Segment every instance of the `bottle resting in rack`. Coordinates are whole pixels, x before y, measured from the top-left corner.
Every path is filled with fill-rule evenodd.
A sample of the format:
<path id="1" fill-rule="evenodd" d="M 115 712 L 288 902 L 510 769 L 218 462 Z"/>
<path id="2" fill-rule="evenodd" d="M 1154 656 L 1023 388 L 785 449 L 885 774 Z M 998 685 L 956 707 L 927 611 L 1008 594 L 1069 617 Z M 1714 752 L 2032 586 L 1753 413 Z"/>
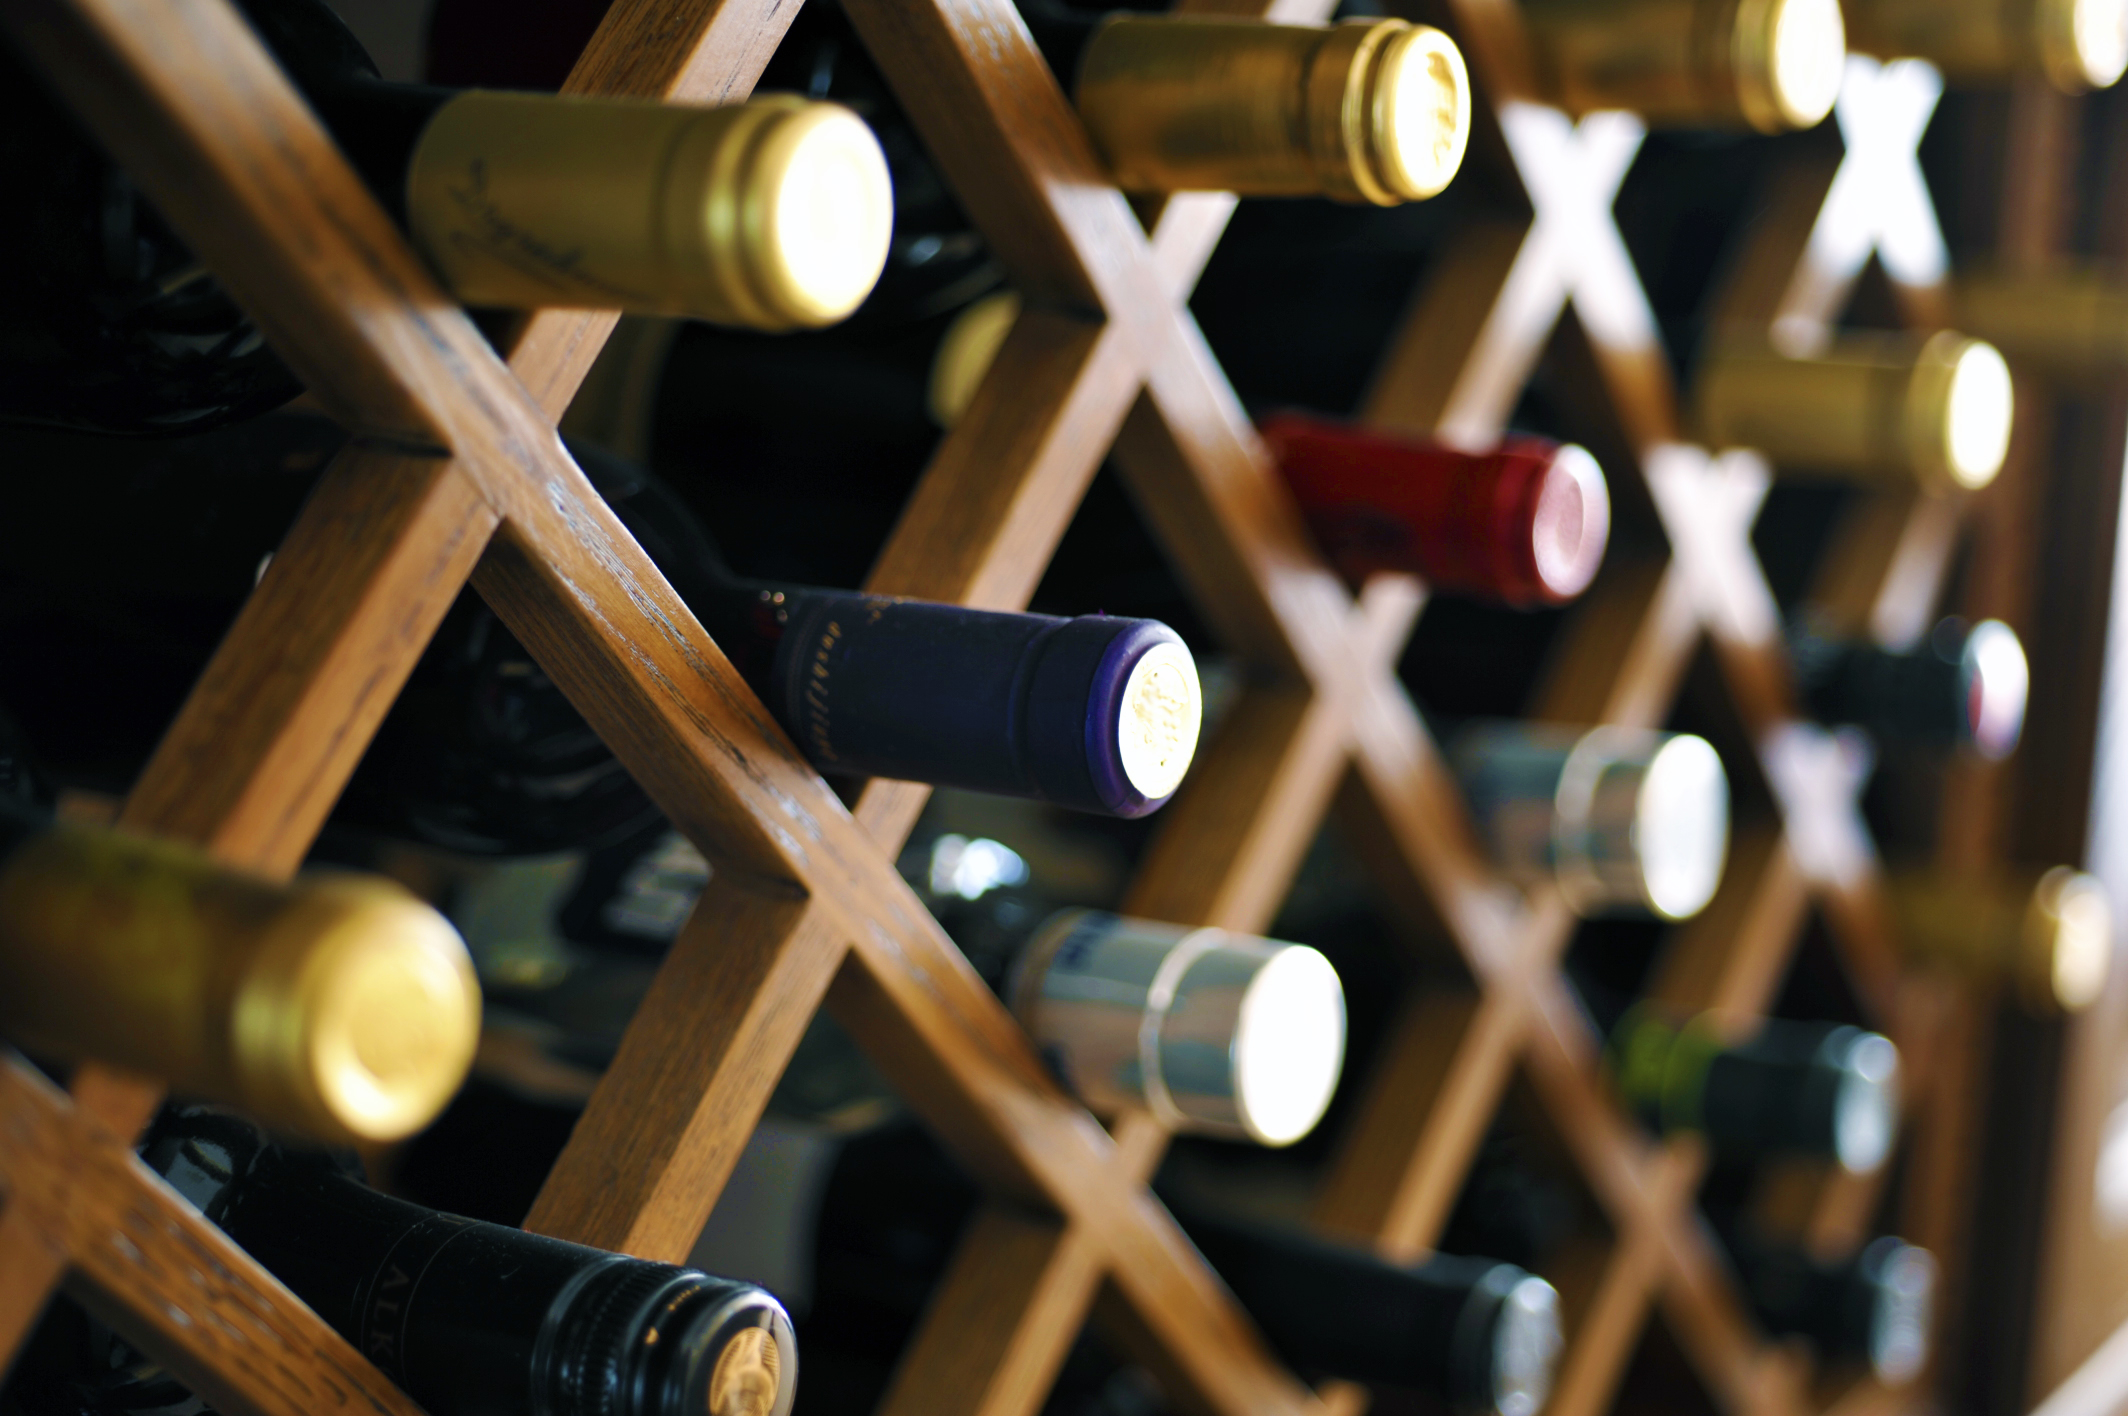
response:
<path id="1" fill-rule="evenodd" d="M 1831 112 L 1843 74 L 1847 47 L 1841 0 L 1528 0 L 1524 12 L 1540 96 L 1576 116 L 1603 109 L 1629 109 L 1657 127 L 1744 127 L 1771 134 L 1814 126 Z"/>
<path id="2" fill-rule="evenodd" d="M 1304 1138 L 1324 1115 L 1342 1072 L 1346 1001 L 1337 971 L 1314 948 L 1212 928 L 1192 928 L 1074 908 L 996 936 L 957 937 L 986 981 L 1002 995 L 1057 1078 L 1099 1115 L 1145 1109 L 1175 1131 L 1282 1147 Z M 690 872 L 689 853 L 653 844 L 623 873 L 544 868 L 530 862 L 507 878 L 475 879 L 446 904 L 490 978 L 491 1017 L 504 1012 L 526 1047 L 593 1079 L 611 1058 L 651 976 L 643 952 L 671 939 L 708 877 Z M 619 914 L 653 886 L 675 892 L 657 929 Z M 631 936 L 617 946 L 599 927 L 619 920 Z M 493 1070 L 506 1085 L 521 1071 L 505 1060 Z"/>
<path id="3" fill-rule="evenodd" d="M 1755 1317 L 1770 1334 L 1808 1338 L 1826 1363 L 1864 1362 L 1877 1381 L 1893 1387 L 1914 1379 L 1929 1361 L 1938 1269 L 1934 1257 L 1926 1250 L 1890 1236 L 1879 1237 L 1844 1259 L 1825 1261 L 1813 1257 L 1798 1245 L 1780 1242 L 1733 1226 L 1719 1228 Z"/>
<path id="4" fill-rule="evenodd" d="M 1985 487 L 1999 472 L 2007 454 L 2014 403 L 2009 368 L 1995 347 L 1951 330 L 1925 337 L 1871 333 L 1840 334 L 1824 352 L 1792 358 L 1757 340 L 1728 337 L 1711 340 L 1701 360 L 1692 392 L 1698 437 L 1714 447 L 1752 447 L 1766 454 L 1776 472 L 1814 473 L 1942 491 Z"/>
<path id="5" fill-rule="evenodd" d="M 1037 44 L 1071 97 L 1099 153 L 1123 190 L 1142 193 L 1224 189 L 1246 196 L 1319 196 L 1384 205 L 1432 197 L 1445 188 L 1460 166 L 1470 132 L 1472 89 L 1460 51 L 1441 31 L 1399 20 L 1351 20 L 1327 26 L 1123 12 L 1097 17 L 1062 5 L 1030 0 L 1021 9 Z"/>
<path id="6" fill-rule="evenodd" d="M 286 886 L 230 870 L 190 847 L 115 830 L 54 822 L 24 805 L 0 801 L 0 1034 L 34 1053 L 64 1061 L 100 1060 L 154 1076 L 180 1092 L 227 1101 L 274 1125 L 334 1140 L 394 1141 L 427 1125 L 457 1090 L 472 1060 L 480 1024 L 480 994 L 462 942 L 443 916 L 388 880 L 324 873 Z"/>
<path id="7" fill-rule="evenodd" d="M 776 1297 L 754 1285 L 445 1214 L 371 1190 L 332 1155 L 281 1145 L 241 1118 L 206 1108 L 170 1108 L 142 1141 L 142 1159 L 433 1416 L 492 1416 L 527 1411 L 567 1416 L 788 1416 L 798 1378 L 798 1354 L 790 1320 Z"/>
<path id="8" fill-rule="evenodd" d="M 1333 564 L 1355 586 L 1376 571 L 1423 576 L 1432 588 L 1523 608 L 1565 603 L 1584 591 L 1600 565 L 1608 537 L 1610 510 L 1604 475 L 1586 449 L 1528 437 L 1509 438 L 1487 452 L 1475 453 L 1286 412 L 1261 421 L 1260 430 L 1307 523 Z"/>
<path id="9" fill-rule="evenodd" d="M 2023 74 L 2042 74 L 2062 92 L 2072 94 L 2111 87 L 2128 67 L 2128 7 L 2119 0 L 1843 0 L 1851 49 L 1886 59 L 1911 57 L 1929 60 L 1954 83 L 2004 83 Z"/>
<path id="10" fill-rule="evenodd" d="M 1686 1132 L 1704 1135 L 1719 1155 L 1749 1159 L 1788 1156 L 1830 1159 L 1853 1174 L 1871 1174 L 1885 1162 L 1896 1139 L 1899 1059 L 1896 1047 L 1885 1037 L 1854 1026 L 1769 1020 L 1748 1037 L 1736 1039 L 1718 1015 L 1706 1014 L 1681 1023 L 1658 1007 L 1645 1005 L 1629 1009 L 1610 1031 L 1606 1058 L 1621 1099 L 1659 1134 Z"/>
<path id="11" fill-rule="evenodd" d="M 1179 784 L 1195 750 L 1202 701 L 1188 648 L 1157 622 L 1098 616 L 1067 619 L 737 582 L 683 503 L 641 471 L 590 449 L 579 448 L 594 483 L 808 757 L 832 774 L 891 776 L 1044 799 L 1086 810 L 1136 816 L 1157 808 Z M 289 418 L 286 446 L 307 458 L 303 473 L 280 473 L 263 423 L 183 444 L 137 445 L 25 430 L 3 440 L 12 455 L 67 464 L 76 475 L 36 482 L 37 535 L 0 536 L 0 587 L 21 591 L 14 605 L 1 596 L 0 696 L 59 776 L 73 761 L 106 774 L 105 789 L 124 789 L 247 593 L 258 561 L 280 541 L 316 449 L 317 420 Z M 350 785 L 336 820 L 471 852 L 523 855 L 620 840 L 657 819 L 649 800 L 483 603 L 468 593 L 447 617 Z M 166 666 L 159 703 L 111 726 L 116 746 L 76 726 L 109 722 L 95 692 L 136 647 Z M 168 502 L 198 555 L 179 557 L 147 526 L 129 526 L 97 488 L 124 486 L 120 507 L 145 512 Z M 81 663 L 81 677 L 30 670 L 52 662 Z M 213 453 L 230 446 L 259 461 L 235 466 Z M 127 562 L 142 542 L 152 551 L 144 566 Z M 97 582 L 103 566 L 122 591 Z"/>
<path id="12" fill-rule="evenodd" d="M 1531 437 L 1512 437 L 1482 454 L 1287 411 L 1261 420 L 1260 432 L 1317 540 L 1338 570 L 1355 586 L 1377 571 L 1420 575 L 1437 591 L 1522 607 L 1562 604 L 1584 591 L 1601 563 L 1611 523 L 1608 490 L 1601 470 L 1584 448 Z M 1018 295 L 1001 291 L 967 307 L 944 332 L 933 357 L 928 383 L 929 409 L 942 427 L 958 423 L 1022 309 Z"/>
<path id="13" fill-rule="evenodd" d="M 1056 1074 L 1098 1113 L 1145 1108 L 1173 1129 L 1281 1146 L 1300 1140 L 1316 1126 L 1332 1099 L 1344 1059 L 1346 1020 L 1343 988 L 1334 967 L 1316 949 L 1209 928 L 1191 928 L 1085 910 L 1069 910 L 1053 916 L 1027 939 L 1002 989 L 1012 1009 Z"/>
<path id="14" fill-rule="evenodd" d="M 321 0 L 245 0 L 244 11 L 339 142 L 345 155 L 454 296 L 469 304 L 517 307 L 575 306 L 677 314 L 769 330 L 826 324 L 849 314 L 870 290 L 885 260 L 893 208 L 887 168 L 871 132 L 847 109 L 786 96 L 712 108 L 384 83 L 358 43 Z M 252 324 L 63 106 L 9 52 L 0 168 L 19 192 L 33 193 L 30 215 L 1 236 L 0 417 L 131 434 L 193 430 L 269 409 L 299 390 Z"/>
<path id="15" fill-rule="evenodd" d="M 1414 1264 L 1391 1264 L 1365 1248 L 1259 1221 L 1178 1193 L 1163 1181 L 1157 1188 L 1180 1227 L 1229 1287 L 1282 1360 L 1309 1376 L 1329 1376 L 1414 1391 L 1463 1412 L 1534 1416 L 1549 1388 L 1560 1343 L 1557 1300 L 1549 1285 L 1518 1267 L 1483 1258 L 1438 1255 Z M 804 1302 L 808 1360 L 837 1361 L 853 1349 L 875 1349 L 886 1366 L 907 1343 L 898 1332 L 922 1312 L 982 1195 L 930 1136 L 913 1125 L 888 1126 L 850 1137 L 821 1138 L 771 1124 L 751 1142 L 696 1251 L 696 1259 L 736 1268 L 810 1275 Z"/>
<path id="16" fill-rule="evenodd" d="M 2043 369 L 2053 376 L 2086 386 L 2104 384 L 2128 364 L 2128 288 L 2115 274 L 2092 265 L 2065 264 L 2030 272 L 1988 267 L 1955 273 L 1951 281 L 1952 313 L 1958 327 L 1998 347 L 2013 364 Z"/>
<path id="17" fill-rule="evenodd" d="M 1885 890 L 1903 951 L 1911 959 L 1978 982 L 2004 983 L 2028 1012 L 2044 1018 L 2081 1011 L 2099 998 L 2111 970 L 2114 942 L 2112 910 L 2103 884 L 2091 875 L 2061 866 L 2051 868 L 2015 867 L 1988 874 L 1934 870 L 1893 872 Z"/>
<path id="18" fill-rule="evenodd" d="M 1454 735 L 1446 754 L 1470 802 L 1479 833 L 1499 867 L 1520 882 L 1555 887 L 1578 914 L 1643 913 L 1674 920 L 1694 916 L 1713 898 L 1727 856 L 1730 794 L 1720 758 L 1709 743 L 1695 736 L 1606 727 L 1583 730 L 1512 722 L 1474 723 Z"/>
<path id="19" fill-rule="evenodd" d="M 1988 620 L 1972 626 L 1953 618 L 1940 622 L 1922 647 L 1901 654 L 1866 641 L 1835 638 L 1799 625 L 1789 636 L 1800 694 L 1808 710 L 1823 723 L 1860 725 L 1884 742 L 1938 748 L 1965 747 L 1986 760 L 2000 760 L 2014 750 L 2021 735 L 2029 684 L 2028 666 L 2017 634 L 2001 621 Z"/>
<path id="20" fill-rule="evenodd" d="M 1357 1246 L 1178 1205 L 1174 1216 L 1288 1363 L 1306 1372 L 1418 1390 L 1445 1398 L 1457 1411 L 1535 1416 L 1549 1395 L 1556 1360 L 1562 1345 L 1557 1296 L 1549 1283 L 1514 1265 L 1481 1258 L 1436 1255 L 1409 1266 L 1390 1263 Z"/>

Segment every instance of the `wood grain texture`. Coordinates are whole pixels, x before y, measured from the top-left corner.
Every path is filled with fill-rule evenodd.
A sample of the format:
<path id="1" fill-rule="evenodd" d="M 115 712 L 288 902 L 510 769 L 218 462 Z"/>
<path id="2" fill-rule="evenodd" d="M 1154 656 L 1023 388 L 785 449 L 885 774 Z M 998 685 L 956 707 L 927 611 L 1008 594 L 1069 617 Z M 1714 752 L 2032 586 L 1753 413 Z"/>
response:
<path id="1" fill-rule="evenodd" d="M 816 1002 L 828 1004 L 995 1198 L 904 1365 L 890 1406 L 1018 1416 L 1037 1407 L 1089 1299 L 1185 1406 L 1224 1413 L 1324 1409 L 1277 1364 L 1142 1185 L 1165 1140 L 1145 1117 L 1124 1118 L 1113 1139 L 1056 1089 L 1008 1018 L 888 864 L 927 796 L 923 787 L 874 782 L 845 813 L 563 455 L 550 430 L 613 324 L 603 313 L 540 312 L 518 326 L 507 371 L 439 294 L 221 5 L 196 0 L 161 14 L 142 0 L 22 0 L 4 13 L 173 213 L 332 409 L 368 440 L 332 475 L 127 809 L 129 821 L 213 841 L 227 858 L 291 869 L 428 633 L 486 546 L 477 585 L 718 871 L 534 1212 L 537 1227 L 665 1258 L 685 1249 Z M 1483 858 L 1451 778 L 1391 667 L 1422 601 L 1411 584 L 1377 582 L 1357 606 L 1318 559 L 1182 302 L 1235 207 L 1218 193 L 1143 204 L 1153 235 L 1112 188 L 1015 14 L 998 0 L 852 1 L 854 21 L 1029 304 L 963 425 L 944 443 L 872 578 L 873 588 L 1007 608 L 1024 603 L 1111 440 L 1136 498 L 1252 686 L 1173 810 L 1130 903 L 1173 919 L 1261 927 L 1332 799 L 1413 940 L 1461 962 L 1471 991 L 1414 999 L 1317 1214 L 1404 1257 L 1429 1242 L 1518 1061 L 1620 1238 L 1594 1262 L 1555 1412 L 1603 1408 L 1656 1296 L 1709 1389 L 1735 1411 L 1801 1411 L 1799 1368 L 1752 1335 L 1689 1207 L 1704 1158 L 1691 1143 L 1653 1148 L 1602 1089 L 1596 1037 L 1557 970 L 1573 922 L 1555 897 L 1507 890 Z M 1676 436 L 1675 391 L 1608 207 L 1639 127 L 1615 115 L 1576 127 L 1529 105 L 1529 47 L 1512 0 L 1456 0 L 1452 19 L 1493 102 L 1475 144 L 1525 188 L 1537 218 L 1468 228 L 1408 317 L 1369 399 L 1375 422 L 1479 442 L 1497 433 L 1571 299 L 1604 398 L 1647 466 L 1612 469 L 1657 491 L 1656 449 Z M 1562 722 L 1660 723 L 1704 633 L 1745 722 L 1767 730 L 1794 715 L 1741 500 L 1723 521 L 1702 477 L 1664 515 L 1678 559 L 1616 557 L 1573 620 L 1532 711 Z M 570 90 L 720 100 L 744 96 L 791 17 L 789 0 L 618 0 L 570 80 Z M 1673 942 L 1658 991 L 1678 999 L 1762 1007 L 1794 936 L 1806 886 L 1777 828 L 1746 834 L 1716 907 Z M 1874 507 L 1855 520 L 1820 594 L 1888 640 L 1913 631 L 1940 593 L 1961 507 Z M 1776 319 L 1824 196 L 1791 179 L 1728 295 L 1730 319 Z M 1876 1007 L 1896 995 L 1865 841 L 1857 874 L 1822 897 Z M 190 1333 L 152 1338 L 236 1410 L 286 1410 L 291 1389 Z M 12 1201 L 0 1215 L 0 1277 L 27 1273 L 40 1293 L 74 1241 Z M 87 1074 L 79 1114 L 136 1115 L 153 1091 Z M 256 1304 L 271 1282 L 229 1254 L 233 1300 Z M 117 1295 L 96 1251 L 83 1260 L 97 1302 Z M 332 1369 L 324 1348 L 290 1364 L 299 1384 Z M 1290 0 L 1281 18 L 1319 16 L 1320 0 Z M 1364 1404 L 1350 1388 L 1327 1393 L 1340 1413 Z"/>

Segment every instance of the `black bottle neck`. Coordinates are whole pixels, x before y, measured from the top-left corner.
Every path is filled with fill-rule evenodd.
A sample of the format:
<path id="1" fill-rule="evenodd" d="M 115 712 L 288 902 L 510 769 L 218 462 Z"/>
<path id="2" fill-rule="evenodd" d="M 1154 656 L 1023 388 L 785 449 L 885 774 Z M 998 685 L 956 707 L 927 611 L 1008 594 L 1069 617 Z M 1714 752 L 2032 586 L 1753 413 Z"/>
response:
<path id="1" fill-rule="evenodd" d="M 438 110 L 458 95 L 454 89 L 384 81 L 359 41 L 322 0 L 239 0 L 240 8 L 331 131 L 342 151 L 398 225 L 407 225 L 406 180 L 409 161 L 423 131 Z"/>
<path id="2" fill-rule="evenodd" d="M 766 1292 L 749 1285 L 442 1213 L 370 1190 L 335 1156 L 283 1147 L 237 1116 L 202 1108 L 165 1111 L 143 1145 L 143 1159 L 434 1416 L 473 1416 L 524 1409 L 568 1416 L 730 1416 L 741 1411 L 788 1412 L 795 1382 L 795 1346 L 786 1315 Z M 766 1384 L 773 1401 L 721 1406 L 710 1379 L 728 1350 L 755 1367 L 753 1385 Z"/>

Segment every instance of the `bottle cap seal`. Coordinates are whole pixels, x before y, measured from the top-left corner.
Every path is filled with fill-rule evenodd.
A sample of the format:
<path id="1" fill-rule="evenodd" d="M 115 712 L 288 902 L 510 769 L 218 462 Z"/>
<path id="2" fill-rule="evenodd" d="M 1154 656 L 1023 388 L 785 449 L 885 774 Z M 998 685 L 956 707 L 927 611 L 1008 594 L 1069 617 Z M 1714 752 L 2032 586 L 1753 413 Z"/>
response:
<path id="1" fill-rule="evenodd" d="M 2014 395 L 2010 370 L 2000 353 L 1990 344 L 1950 331 L 1939 331 L 1920 349 L 1907 390 L 1906 412 L 1909 446 L 1924 483 L 1976 491 L 1992 482 L 2006 460 L 2014 413 Z"/>
<path id="2" fill-rule="evenodd" d="M 1177 1130 L 1247 1139 L 1272 1147 L 1289 1144 L 1309 1133 L 1326 1109 L 1342 1069 L 1345 1037 L 1345 1000 L 1335 969 L 1315 950 L 1212 928 L 1197 929 L 1084 911 L 1066 911 L 1047 922 L 1026 945 L 1007 990 L 1015 1013 L 1066 1084 L 1097 1112 L 1143 1107 Z"/>
<path id="3" fill-rule="evenodd" d="M 1977 623 L 1966 637 L 1960 653 L 1960 677 L 1964 710 L 1965 738 L 1983 758 L 1993 761 L 2007 757 L 2015 748 L 2021 736 L 2029 689 L 2029 669 L 2019 638 L 2009 626 L 1995 619 Z"/>
<path id="4" fill-rule="evenodd" d="M 1834 106 L 1845 71 L 1847 49 L 1845 25 L 1838 0 L 1745 0 L 1737 6 L 1733 39 L 1739 101 L 1747 121 L 1758 130 L 1771 133 L 1812 127 L 1824 119 Z"/>
<path id="5" fill-rule="evenodd" d="M 2128 69 L 2128 4 L 2121 0 L 2040 0 L 2034 7 L 2040 61 L 2050 80 L 2063 92 L 2074 94 L 2113 86 Z"/>
<path id="6" fill-rule="evenodd" d="M 366 877 L 332 876 L 302 883 L 253 956 L 235 994 L 231 1026 L 234 1076 L 242 1104 L 258 1114 L 324 1138 L 381 1141 L 400 1139 L 427 1125 L 457 1090 L 471 1064 L 480 1026 L 480 994 L 465 947 L 445 917 L 394 884 Z"/>
<path id="7" fill-rule="evenodd" d="M 2102 883 L 2091 875 L 2063 866 L 2044 872 L 2031 894 L 2020 932 L 2020 993 L 2041 1012 L 2080 1012 L 2098 999 L 2110 974 L 2114 944 L 2110 901 Z"/>

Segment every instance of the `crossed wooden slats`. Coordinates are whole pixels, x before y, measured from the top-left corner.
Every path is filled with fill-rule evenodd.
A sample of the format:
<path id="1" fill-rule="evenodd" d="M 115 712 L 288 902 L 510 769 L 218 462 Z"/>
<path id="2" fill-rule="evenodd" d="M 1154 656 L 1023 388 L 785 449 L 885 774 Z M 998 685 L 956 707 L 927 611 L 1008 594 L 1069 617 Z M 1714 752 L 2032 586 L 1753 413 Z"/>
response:
<path id="1" fill-rule="evenodd" d="M 718 870 L 534 1212 L 532 1226 L 653 1256 L 684 1252 L 805 1021 L 823 995 L 964 1159 L 1017 1208 L 992 1208 L 974 1229 L 888 1404 L 1002 1412 L 1032 1410 L 1103 1280 L 1111 1326 L 1197 1404 L 1232 1411 L 1307 1407 L 1141 1189 L 1165 1138 L 1140 1116 L 1105 1137 L 1047 1083 L 1009 1022 L 857 828 L 891 851 L 913 822 L 923 790 L 875 782 L 844 816 L 561 455 L 550 431 L 611 321 L 549 312 L 527 322 L 510 361 L 537 404 L 510 382 L 421 272 L 254 49 L 212 0 L 151 14 L 142 0 L 17 0 L 5 12 L 348 425 L 365 435 L 325 484 L 127 808 L 133 823 L 198 838 L 259 868 L 291 870 L 440 614 L 486 545 L 477 584 Z M 1410 1253 L 1433 1235 L 1510 1068 L 1522 1057 L 1620 1235 L 1569 1358 L 1557 1410 L 1600 1407 L 1657 1287 L 1714 1389 L 1736 1408 L 1795 1406 L 1750 1335 L 1686 1206 L 1701 1159 L 1689 1144 L 1650 1150 L 1596 1084 L 1594 1039 L 1555 968 L 1569 923 L 1555 900 L 1517 904 L 1479 860 L 1445 770 L 1390 668 L 1422 598 L 1390 580 L 1354 604 L 1315 560 L 1180 300 L 1217 238 L 1232 200 L 1198 196 L 1166 203 L 1150 241 L 1101 175 L 1061 94 L 1002 3 L 902 6 L 862 0 L 856 22 L 1030 303 L 963 425 L 944 445 L 872 580 L 876 588 L 996 605 L 1022 604 L 1108 442 L 1223 638 L 1262 675 L 1212 744 L 1130 898 L 1145 913 L 1260 928 L 1332 795 L 1374 838 L 1386 884 L 1415 919 L 1456 943 L 1476 990 L 1417 1003 L 1323 1203 L 1323 1220 Z M 1675 421 L 1651 321 L 1607 218 L 1608 189 L 1565 193 L 1579 141 L 1621 176 L 1638 133 L 1622 119 L 1582 127 L 1513 101 L 1516 27 L 1507 5 L 1470 0 L 1464 17 L 1474 58 L 1505 98 L 1499 121 L 1539 213 L 1531 228 L 1487 251 L 1504 290 L 1465 333 L 1485 350 L 1474 392 L 1441 387 L 1442 361 L 1385 375 L 1376 416 L 1482 436 L 1495 428 L 1571 293 L 1627 430 L 1651 452 Z M 1614 567 L 1584 612 L 1540 712 L 1582 721 L 1659 719 L 1705 625 L 1748 705 L 1781 683 L 1731 545 L 1726 578 L 1659 564 Z M 769 8 L 622 0 L 571 81 L 574 90 L 740 97 L 781 33 Z M 1679 945 L 1670 972 L 1677 1001 L 1761 1003 L 1785 941 L 1767 901 L 1799 899 L 1794 861 L 1776 839 L 1745 848 L 1715 910 L 1757 921 L 1751 948 Z M 163 1202 L 120 1146 L 153 1094 L 86 1068 L 73 1111 L 17 1069 L 8 1073 L 6 1124 L 63 1133 L 143 1205 Z M 213 1366 L 233 1407 L 305 1409 L 109 1284 L 83 1255 L 93 1220 L 59 1251 L 183 1373 Z M 50 1236 L 15 1169 L 6 1224 Z M 221 1256 L 236 1290 L 271 1294 L 271 1282 L 235 1254 Z M 342 1351 L 300 1308 L 287 1319 L 317 1354 Z M 168 1232 L 197 1245 L 212 1235 L 165 1204 Z M 1573 256 L 1564 235 L 1594 218 L 1597 256 Z M 165 135 L 127 123 L 159 108 L 185 120 Z"/>

